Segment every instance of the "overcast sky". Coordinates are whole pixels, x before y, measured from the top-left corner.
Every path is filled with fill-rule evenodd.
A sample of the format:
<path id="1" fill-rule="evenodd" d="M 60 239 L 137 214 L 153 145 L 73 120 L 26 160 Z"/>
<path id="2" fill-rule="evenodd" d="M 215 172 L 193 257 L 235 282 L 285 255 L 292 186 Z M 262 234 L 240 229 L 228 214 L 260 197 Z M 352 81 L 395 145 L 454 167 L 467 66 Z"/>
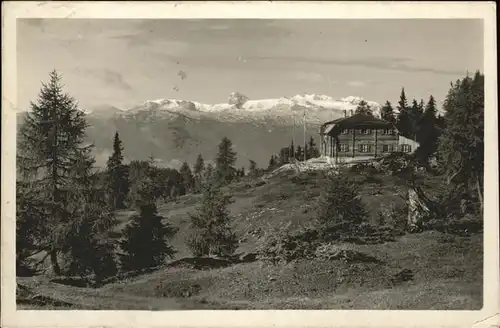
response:
<path id="1" fill-rule="evenodd" d="M 289 96 L 305 92 L 329 95 L 333 97 L 360 96 L 368 100 L 382 102 L 386 100 L 397 101 L 401 87 L 405 87 L 408 97 L 427 98 L 431 93 L 441 102 L 449 87 L 450 82 L 478 69 L 483 70 L 483 26 L 480 20 L 206 20 L 149 20 L 26 19 L 18 21 L 17 39 L 18 91 L 18 105 L 22 111 L 36 98 L 41 82 L 46 80 L 50 71 L 55 68 L 62 73 L 66 89 L 86 108 L 105 105 L 127 108 L 151 99 L 170 98 L 193 100 L 209 103 L 226 102 L 230 92 L 238 91 L 253 99 Z"/>

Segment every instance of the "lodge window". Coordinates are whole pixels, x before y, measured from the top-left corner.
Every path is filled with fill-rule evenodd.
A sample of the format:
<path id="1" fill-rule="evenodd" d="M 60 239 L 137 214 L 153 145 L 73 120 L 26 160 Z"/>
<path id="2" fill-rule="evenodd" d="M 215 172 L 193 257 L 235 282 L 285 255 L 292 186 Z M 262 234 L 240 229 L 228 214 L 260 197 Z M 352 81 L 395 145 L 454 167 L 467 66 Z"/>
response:
<path id="1" fill-rule="evenodd" d="M 385 152 L 392 152 L 393 150 L 393 145 L 384 144 L 382 147 L 382 151 Z"/>
<path id="2" fill-rule="evenodd" d="M 362 144 L 358 145 L 358 151 L 362 153 L 367 153 L 371 152 L 371 145 L 365 144 Z"/>
<path id="3" fill-rule="evenodd" d="M 362 135 L 361 134 L 367 135 L 371 134 L 371 129 L 358 129 L 357 131 L 357 135 L 358 134 Z"/>
<path id="4" fill-rule="evenodd" d="M 349 134 L 349 129 L 342 129 L 341 134 Z"/>
<path id="5" fill-rule="evenodd" d="M 407 153 L 411 152 L 411 145 L 404 144 L 401 148 L 402 152 L 407 152 Z"/>
<path id="6" fill-rule="evenodd" d="M 383 129 L 381 132 L 382 135 L 394 135 L 394 130 L 390 129 Z"/>
<path id="7" fill-rule="evenodd" d="M 340 144 L 340 152 L 348 152 L 349 150 L 349 144 Z"/>

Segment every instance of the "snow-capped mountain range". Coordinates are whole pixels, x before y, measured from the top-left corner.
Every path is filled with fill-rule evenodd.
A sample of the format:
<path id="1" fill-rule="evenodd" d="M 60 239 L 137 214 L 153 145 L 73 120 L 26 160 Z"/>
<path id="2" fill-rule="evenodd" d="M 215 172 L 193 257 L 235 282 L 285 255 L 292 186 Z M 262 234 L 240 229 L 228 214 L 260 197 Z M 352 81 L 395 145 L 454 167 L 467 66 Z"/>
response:
<path id="1" fill-rule="evenodd" d="M 354 111 L 362 98 L 358 97 L 349 97 L 337 99 L 325 95 L 305 94 L 287 97 L 254 100 L 234 91 L 229 97 L 227 103 L 209 104 L 194 101 L 173 99 L 162 99 L 146 101 L 139 105 L 128 109 L 123 109 L 108 105 L 98 106 L 87 112 L 89 126 L 86 139 L 95 145 L 94 152 L 98 167 L 104 167 L 108 158 L 112 152 L 112 143 L 114 134 L 117 130 L 124 145 L 124 153 L 127 160 L 146 160 L 151 156 L 167 166 L 177 167 L 185 160 L 193 164 L 198 154 L 202 154 L 205 160 L 213 160 L 218 145 L 222 137 L 228 137 L 233 143 L 234 149 L 237 153 L 237 166 L 247 166 L 250 159 L 256 161 L 260 167 L 266 167 L 270 157 L 293 140 L 299 144 L 303 144 L 304 134 L 301 129 L 305 114 L 307 130 L 305 139 L 314 138 L 318 144 L 319 124 L 345 116 L 343 110 Z M 366 101 L 375 115 L 379 115 L 381 105 L 372 101 Z M 23 113 L 19 113 L 19 125 L 23 122 Z"/>
<path id="2" fill-rule="evenodd" d="M 136 119 L 140 118 L 148 121 L 167 118 L 172 116 L 185 115 L 190 118 L 210 118 L 226 122 L 235 122 L 268 120 L 280 124 L 288 124 L 297 121 L 302 122 L 305 113 L 307 123 L 318 124 L 344 116 L 344 110 L 354 111 L 363 98 L 351 96 L 339 99 L 335 99 L 329 96 L 313 94 L 304 94 L 287 97 L 252 100 L 237 92 L 233 92 L 230 96 L 227 103 L 206 104 L 195 101 L 172 99 L 166 99 L 148 100 L 138 106 L 125 110 L 120 110 L 114 107 L 96 109 L 87 113 L 95 116 L 111 116 L 116 115 L 123 118 Z M 381 104 L 371 101 L 366 101 L 371 108 L 375 116 L 379 116 Z"/>

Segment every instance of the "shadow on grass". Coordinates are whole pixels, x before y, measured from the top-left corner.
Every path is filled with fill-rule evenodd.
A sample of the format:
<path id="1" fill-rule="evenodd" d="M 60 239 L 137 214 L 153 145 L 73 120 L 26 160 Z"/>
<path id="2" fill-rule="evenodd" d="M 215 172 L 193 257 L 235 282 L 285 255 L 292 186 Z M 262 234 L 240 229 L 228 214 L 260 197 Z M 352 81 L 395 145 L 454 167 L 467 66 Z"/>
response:
<path id="1" fill-rule="evenodd" d="M 192 268 L 196 270 L 208 270 L 212 269 L 228 267 L 236 264 L 243 263 L 247 263 L 256 261 L 256 256 L 251 256 L 254 254 L 248 254 L 241 258 L 237 255 L 227 259 L 206 257 L 188 257 L 177 260 L 168 264 L 166 267 L 172 267 L 187 266 Z"/>
<path id="2" fill-rule="evenodd" d="M 50 281 L 50 282 L 60 284 L 83 288 L 90 287 L 93 285 L 89 278 L 81 277 L 64 277 L 62 278 L 55 278 L 51 280 Z"/>
<path id="3" fill-rule="evenodd" d="M 247 263 L 256 261 L 256 256 L 252 252 L 241 257 L 237 255 L 229 259 L 205 257 L 186 257 L 169 263 L 163 266 L 147 268 L 134 271 L 122 272 L 115 276 L 96 281 L 90 277 L 62 277 L 51 279 L 50 282 L 80 288 L 98 288 L 108 284 L 123 280 L 132 278 L 157 271 L 161 269 L 173 268 L 177 267 L 190 268 L 196 270 L 208 270 L 227 267 L 241 263 Z"/>

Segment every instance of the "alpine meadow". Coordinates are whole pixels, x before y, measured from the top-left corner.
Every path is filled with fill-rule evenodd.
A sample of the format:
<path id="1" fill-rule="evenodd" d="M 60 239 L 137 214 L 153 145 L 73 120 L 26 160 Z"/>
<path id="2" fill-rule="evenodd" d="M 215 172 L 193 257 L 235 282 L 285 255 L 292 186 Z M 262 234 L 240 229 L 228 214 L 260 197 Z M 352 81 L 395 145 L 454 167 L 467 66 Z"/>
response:
<path id="1" fill-rule="evenodd" d="M 166 310 L 223 309 L 480 310 L 483 306 L 483 235 L 485 139 L 485 80 L 482 49 L 482 23 L 472 19 L 356 20 L 216 19 L 44 19 L 18 19 L 19 104 L 26 106 L 17 115 L 16 234 L 16 297 L 18 310 Z"/>

